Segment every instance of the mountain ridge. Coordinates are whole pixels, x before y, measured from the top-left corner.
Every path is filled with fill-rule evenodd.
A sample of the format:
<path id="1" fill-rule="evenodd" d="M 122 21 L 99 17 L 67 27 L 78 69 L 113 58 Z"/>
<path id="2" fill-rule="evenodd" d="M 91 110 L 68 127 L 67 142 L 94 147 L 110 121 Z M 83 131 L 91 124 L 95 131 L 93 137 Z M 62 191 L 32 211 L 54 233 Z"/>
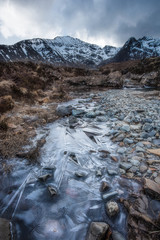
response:
<path id="1" fill-rule="evenodd" d="M 121 48 L 117 48 L 112 46 L 107 45 L 102 48 L 95 44 L 91 44 L 86 42 L 79 39 L 68 36 L 58 36 L 53 39 L 46 39 L 38 38 L 23 40 L 16 43 L 12 45 L 0 45 L 0 62 L 25 61 L 42 62 L 59 66 L 63 65 L 67 66 L 94 67 L 100 66 L 112 62 L 119 62 L 138 59 L 160 56 L 160 39 L 155 39 L 151 37 L 145 37 L 137 39 L 133 37 L 129 38 Z"/>

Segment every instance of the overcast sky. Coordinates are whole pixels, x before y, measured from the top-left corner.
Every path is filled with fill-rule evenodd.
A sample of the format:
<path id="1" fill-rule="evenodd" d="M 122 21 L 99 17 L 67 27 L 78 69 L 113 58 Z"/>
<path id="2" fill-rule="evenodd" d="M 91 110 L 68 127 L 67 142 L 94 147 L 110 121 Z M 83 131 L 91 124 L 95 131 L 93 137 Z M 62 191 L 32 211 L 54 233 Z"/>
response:
<path id="1" fill-rule="evenodd" d="M 133 36 L 137 38 L 147 36 L 160 37 L 160 0 L 0 0 L 0 44 L 12 44 L 23 39 L 27 39 L 39 37 L 42 38 L 48 38 L 52 39 L 57 36 L 64 36 L 68 35 L 73 37 L 77 37 L 82 40 L 97 44 L 102 46 L 107 45 L 121 46 L 129 37 Z"/>

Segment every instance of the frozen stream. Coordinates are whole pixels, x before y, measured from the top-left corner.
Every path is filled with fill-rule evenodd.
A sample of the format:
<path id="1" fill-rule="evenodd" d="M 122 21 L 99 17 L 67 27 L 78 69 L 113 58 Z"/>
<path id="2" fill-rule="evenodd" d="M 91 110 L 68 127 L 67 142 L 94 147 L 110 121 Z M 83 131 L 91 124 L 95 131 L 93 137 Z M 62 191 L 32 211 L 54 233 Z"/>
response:
<path id="1" fill-rule="evenodd" d="M 16 240 L 45 240 L 56 240 L 60 239 L 69 240 L 81 240 L 85 239 L 88 227 L 91 221 L 103 221 L 108 222 L 112 229 L 119 230 L 125 237 L 126 231 L 126 214 L 121 205 L 120 212 L 116 218 L 110 220 L 105 211 L 105 200 L 103 200 L 100 188 L 102 181 L 106 181 L 110 183 L 110 188 L 109 192 L 117 191 L 118 193 L 114 199 L 121 197 L 126 197 L 128 193 L 125 188 L 120 187 L 119 182 L 121 178 L 118 173 L 118 163 L 111 159 L 115 152 L 117 145 L 112 143 L 107 136 L 109 129 L 110 122 L 99 122 L 94 119 L 83 118 L 78 118 L 74 128 L 70 126 L 69 118 L 65 118 L 47 126 L 47 129 L 42 129 L 41 132 L 48 133 L 45 143 L 41 150 L 40 165 L 28 165 L 26 160 L 20 161 L 14 158 L 11 162 L 13 168 L 11 172 L 1 174 L 0 198 L 1 216 L 12 220 L 15 225 L 16 231 Z M 81 110 L 93 110 L 95 102 L 90 103 L 86 101 L 73 101 L 72 105 Z M 136 183 L 128 181 L 131 187 L 128 191 L 136 191 L 138 187 Z M 112 170 L 117 171 L 117 175 L 109 175 L 107 170 Z M 48 188 L 58 193 L 52 197 Z M 46 176 L 45 182 L 38 178 Z"/>

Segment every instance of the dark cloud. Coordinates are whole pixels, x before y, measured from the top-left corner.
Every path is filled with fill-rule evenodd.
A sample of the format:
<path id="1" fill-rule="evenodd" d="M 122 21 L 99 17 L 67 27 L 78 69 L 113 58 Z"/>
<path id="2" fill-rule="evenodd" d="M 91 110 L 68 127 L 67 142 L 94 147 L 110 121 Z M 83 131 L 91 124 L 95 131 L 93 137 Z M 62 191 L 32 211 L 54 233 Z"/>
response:
<path id="1" fill-rule="evenodd" d="M 160 37 L 160 16 L 159 12 L 160 8 L 160 0 L 86 0 L 27 0 L 0 0 L 0 4 L 8 3 L 25 9 L 26 18 L 30 17 L 33 23 L 37 24 L 38 29 L 37 34 L 41 32 L 40 37 L 44 36 L 44 37 L 48 36 L 46 31 L 54 32 L 54 36 L 59 34 L 64 35 L 78 36 L 83 40 L 92 39 L 98 42 L 98 39 L 103 39 L 105 43 L 113 42 L 121 46 L 129 37 L 133 36 L 138 37 L 143 37 L 144 35 L 156 37 Z M 12 35 L 13 38 L 17 38 L 17 34 L 13 30 Z M 1 26 L 6 23 L 0 17 L 0 24 Z M 30 38 L 29 34 L 26 38 Z M 37 37 L 36 33 L 34 37 Z M 35 34 L 33 33 L 31 37 Z"/>

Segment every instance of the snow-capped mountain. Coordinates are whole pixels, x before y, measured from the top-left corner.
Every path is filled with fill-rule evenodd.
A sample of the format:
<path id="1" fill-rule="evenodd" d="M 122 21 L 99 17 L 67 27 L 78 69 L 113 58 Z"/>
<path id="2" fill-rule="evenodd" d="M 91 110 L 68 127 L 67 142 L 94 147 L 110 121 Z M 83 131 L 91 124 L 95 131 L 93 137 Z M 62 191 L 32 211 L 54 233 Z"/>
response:
<path id="1" fill-rule="evenodd" d="M 52 64 L 57 65 L 80 66 L 85 66 L 94 67 L 98 65 L 102 65 L 111 62 L 118 62 L 137 59 L 147 58 L 155 56 L 160 56 L 160 39 L 156 39 L 145 37 L 139 39 L 131 38 L 126 42 L 122 48 L 118 48 L 111 46 L 106 46 L 102 48 L 94 44 L 87 43 L 76 38 L 66 36 L 64 37 L 57 37 L 53 39 L 42 39 L 38 38 L 34 39 L 21 41 L 13 45 L 0 45 L 0 61 L 6 62 L 13 61 L 26 61 L 43 62 Z"/>
<path id="2" fill-rule="evenodd" d="M 102 48 L 96 45 L 87 43 L 76 38 L 69 37 L 68 35 L 64 37 L 57 37 L 52 40 L 48 39 L 42 39 L 36 38 L 38 39 L 27 40 L 21 41 L 13 45 L 0 45 L 0 61 L 8 62 L 9 61 L 28 61 L 26 60 L 35 61 L 41 61 L 47 63 L 58 65 L 65 65 L 80 66 L 84 65 L 91 66 L 95 66 L 99 64 L 103 61 L 114 56 L 118 51 L 120 49 L 110 46 L 106 46 Z"/>
<path id="3" fill-rule="evenodd" d="M 138 59 L 148 58 L 153 57 L 160 56 L 160 39 L 156 39 L 149 37 L 145 37 L 137 39 L 136 39 L 133 37 L 131 37 L 117 53 L 114 57 L 108 60 L 106 60 L 106 64 L 108 62 L 118 62 L 131 60 Z"/>

